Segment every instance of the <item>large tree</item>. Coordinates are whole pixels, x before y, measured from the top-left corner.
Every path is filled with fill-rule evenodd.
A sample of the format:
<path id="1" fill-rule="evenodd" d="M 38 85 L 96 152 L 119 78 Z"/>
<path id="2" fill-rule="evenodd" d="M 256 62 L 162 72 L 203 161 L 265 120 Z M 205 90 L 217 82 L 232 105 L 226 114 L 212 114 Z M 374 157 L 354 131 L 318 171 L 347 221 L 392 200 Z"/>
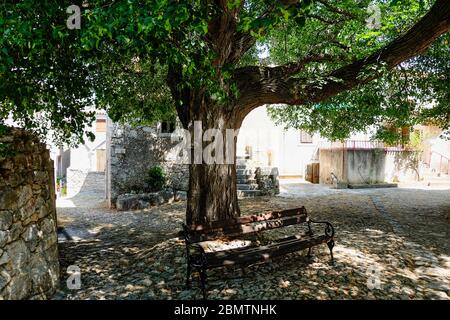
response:
<path id="1" fill-rule="evenodd" d="M 92 120 L 91 106 L 107 109 L 114 121 L 148 122 L 177 115 L 185 129 L 194 131 L 193 121 L 202 121 L 203 130 L 214 128 L 222 131 L 225 138 L 225 129 L 238 129 L 247 114 L 258 107 L 267 104 L 286 104 L 293 115 L 298 110 L 321 110 L 320 105 L 336 106 L 348 94 L 353 104 L 367 106 L 369 100 L 378 101 L 370 82 L 390 74 L 396 74 L 397 66 L 404 61 L 410 61 L 406 66 L 426 64 L 418 58 L 441 36 L 450 29 L 450 4 L 449 0 L 361 1 L 339 0 L 222 0 L 51 1 L 39 2 L 25 0 L 21 1 L 4 1 L 0 8 L 1 47 L 0 56 L 0 119 L 11 115 L 24 126 L 46 134 L 49 127 L 57 141 L 81 141 L 85 124 Z M 231 219 L 239 215 L 236 187 L 236 170 L 234 164 L 191 164 L 186 221 L 192 223 Z M 72 30 L 66 27 L 67 7 L 74 3 L 81 7 L 81 28 Z M 436 70 L 432 67 L 407 74 L 415 79 L 425 78 Z M 440 44 L 439 59 L 448 54 L 448 46 Z M 357 123 L 370 123 L 370 107 L 366 118 Z M 332 118 L 336 113 L 318 112 L 323 116 Z M 266 59 L 260 59 L 267 51 L 271 55 Z M 234 137 L 224 143 L 236 144 Z M 441 116 L 444 111 L 433 116 Z"/>

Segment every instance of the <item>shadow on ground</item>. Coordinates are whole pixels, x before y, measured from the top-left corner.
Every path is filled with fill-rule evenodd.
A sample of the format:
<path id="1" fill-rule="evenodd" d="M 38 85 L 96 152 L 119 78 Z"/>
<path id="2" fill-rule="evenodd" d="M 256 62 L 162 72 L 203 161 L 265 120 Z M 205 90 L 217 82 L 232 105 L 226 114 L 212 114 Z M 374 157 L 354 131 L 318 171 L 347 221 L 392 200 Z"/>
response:
<path id="1" fill-rule="evenodd" d="M 313 259 L 307 259 L 304 252 L 292 254 L 268 264 L 256 265 L 243 269 L 219 269 L 208 272 L 208 294 L 210 299 L 447 299 L 450 294 L 450 221 L 446 219 L 450 211 L 450 190 L 396 189 L 375 189 L 373 190 L 328 192 L 321 190 L 311 196 L 289 192 L 273 198 L 265 197 L 241 200 L 242 214 L 251 214 L 269 210 L 290 208 L 304 205 L 314 218 L 330 220 L 336 228 L 335 267 L 329 265 L 329 251 L 325 245 L 315 248 Z M 201 295 L 195 280 L 193 290 L 185 290 L 185 255 L 183 242 L 177 239 L 177 234 L 184 217 L 185 203 L 175 203 L 147 210 L 131 212 L 115 212 L 101 206 L 95 207 L 81 195 L 73 201 L 77 206 L 58 209 L 58 218 L 65 221 L 65 229 L 78 230 L 78 241 L 64 239 L 59 245 L 61 264 L 61 290 L 55 295 L 54 299 L 200 299 Z M 81 289 L 69 290 L 66 285 L 67 269 L 69 265 L 77 265 L 81 271 Z M 270 231 L 267 236 L 280 235 L 281 231 Z M 288 234 L 293 230 L 284 230 Z"/>

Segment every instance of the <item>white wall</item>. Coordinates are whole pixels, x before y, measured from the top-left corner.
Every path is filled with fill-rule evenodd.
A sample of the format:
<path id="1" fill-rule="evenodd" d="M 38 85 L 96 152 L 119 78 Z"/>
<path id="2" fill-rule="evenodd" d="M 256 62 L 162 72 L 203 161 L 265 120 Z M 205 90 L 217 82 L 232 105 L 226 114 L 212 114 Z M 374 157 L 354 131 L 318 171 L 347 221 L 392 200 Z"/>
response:
<path id="1" fill-rule="evenodd" d="M 299 130 L 293 129 L 284 130 L 282 126 L 276 126 L 267 113 L 267 108 L 263 106 L 252 111 L 244 120 L 238 137 L 237 148 L 237 156 L 243 156 L 245 153 L 245 146 L 248 145 L 252 146 L 253 152 L 253 162 L 258 165 L 269 166 L 268 152 L 272 152 L 273 156 L 272 166 L 278 167 L 280 176 L 304 176 L 306 165 L 314 160 L 318 162 L 318 155 L 317 153 L 319 145 L 327 140 L 321 137 L 317 134 L 313 136 L 312 143 L 301 143 Z M 374 130 L 368 130 L 368 133 L 359 132 L 352 135 L 348 140 L 360 140 L 364 141 L 369 140 Z"/>
<path id="2" fill-rule="evenodd" d="M 97 171 L 97 162 L 96 149 L 103 150 L 106 148 L 106 132 L 96 132 L 95 128 L 96 124 L 94 121 L 92 126 L 87 127 L 86 130 L 95 133 L 95 140 L 91 142 L 85 136 L 85 144 L 79 146 L 71 149 L 71 156 L 70 169 L 76 170 L 89 171 Z M 102 115 L 98 115 L 97 118 L 106 118 Z"/>
<path id="3" fill-rule="evenodd" d="M 258 165 L 265 166 L 273 166 L 278 167 L 281 176 L 295 176 L 304 175 L 305 165 L 309 163 L 316 149 L 319 140 L 318 136 L 313 136 L 313 143 L 300 143 L 300 135 L 298 130 L 294 129 L 285 130 L 280 126 L 276 126 L 267 114 L 267 108 L 263 106 L 252 111 L 244 120 L 238 137 L 237 148 L 237 156 L 243 156 L 245 153 L 245 146 L 252 146 L 252 162 Z M 269 165 L 269 153 L 272 152 L 272 163 Z"/>

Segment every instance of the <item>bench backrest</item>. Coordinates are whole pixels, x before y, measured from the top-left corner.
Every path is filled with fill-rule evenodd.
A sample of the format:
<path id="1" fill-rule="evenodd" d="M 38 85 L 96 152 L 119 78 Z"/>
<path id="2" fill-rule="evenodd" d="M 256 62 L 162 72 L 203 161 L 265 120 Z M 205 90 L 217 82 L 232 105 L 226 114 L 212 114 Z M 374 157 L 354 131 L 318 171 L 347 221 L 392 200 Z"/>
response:
<path id="1" fill-rule="evenodd" d="M 193 243 L 221 238 L 231 239 L 254 234 L 259 232 L 302 223 L 307 222 L 307 212 L 305 207 L 291 209 L 278 211 L 273 211 L 260 214 L 239 217 L 233 220 L 221 221 L 216 221 L 209 224 L 199 224 L 193 225 L 189 228 L 185 226 L 185 230 L 188 234 L 188 242 Z"/>

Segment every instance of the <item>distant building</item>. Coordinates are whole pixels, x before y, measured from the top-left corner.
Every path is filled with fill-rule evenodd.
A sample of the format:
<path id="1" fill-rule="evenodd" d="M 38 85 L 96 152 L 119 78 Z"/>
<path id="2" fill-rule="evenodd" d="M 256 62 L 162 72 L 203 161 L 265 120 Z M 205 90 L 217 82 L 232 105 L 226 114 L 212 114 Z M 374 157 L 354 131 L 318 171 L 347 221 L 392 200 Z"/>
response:
<path id="1" fill-rule="evenodd" d="M 106 130 L 107 114 L 99 111 L 96 115 L 96 119 L 92 126 L 85 129 L 95 134 L 95 140 L 90 142 L 87 138 L 85 143 L 75 148 L 57 148 L 53 147 L 53 156 L 55 163 L 56 176 L 66 182 L 67 186 L 68 195 L 74 195 L 79 191 L 83 184 L 88 173 L 91 172 L 104 172 L 106 164 Z"/>
<path id="2" fill-rule="evenodd" d="M 400 169 L 399 159 L 410 159 L 409 154 L 404 157 L 390 149 L 390 156 L 364 164 L 366 158 L 350 154 L 348 150 L 384 149 L 375 142 L 370 141 L 373 132 L 353 134 L 346 142 L 330 142 L 317 134 L 311 135 L 303 130 L 291 129 L 286 130 L 282 127 L 276 125 L 268 116 L 266 107 L 261 107 L 252 111 L 244 120 L 237 139 L 236 153 L 238 164 L 244 164 L 250 167 L 275 168 L 279 178 L 305 178 L 308 164 L 321 162 L 320 183 L 332 183 L 332 174 L 338 175 L 339 171 L 346 173 L 339 178 L 354 176 L 353 180 L 369 181 L 394 180 L 408 176 L 418 176 L 419 168 Z M 55 168 L 57 176 L 66 178 L 69 195 L 78 193 L 88 172 L 105 172 L 106 189 L 106 198 L 112 201 L 120 194 L 141 189 L 146 171 L 152 166 L 161 165 L 167 173 L 169 185 L 178 190 L 187 190 L 188 174 L 188 165 L 176 163 L 171 135 L 178 125 L 171 122 L 162 122 L 152 126 L 133 127 L 114 123 L 103 113 L 98 113 L 95 123 L 88 129 L 96 134 L 95 141 L 86 143 L 76 148 L 64 149 L 54 149 Z M 422 138 L 419 150 L 423 152 L 420 158 L 421 162 L 444 173 L 450 172 L 450 143 L 438 136 L 443 132 L 439 128 L 424 125 L 415 127 L 412 132 L 419 133 Z M 341 148 L 346 148 L 353 162 L 345 164 L 346 158 L 341 156 L 336 162 L 332 158 L 324 159 L 326 154 L 331 155 Z M 320 150 L 336 150 L 331 153 L 323 152 L 320 160 Z M 402 129 L 402 135 L 407 135 L 411 130 Z M 350 166 L 345 171 L 343 166 Z M 245 189 L 252 189 L 252 185 Z"/>

